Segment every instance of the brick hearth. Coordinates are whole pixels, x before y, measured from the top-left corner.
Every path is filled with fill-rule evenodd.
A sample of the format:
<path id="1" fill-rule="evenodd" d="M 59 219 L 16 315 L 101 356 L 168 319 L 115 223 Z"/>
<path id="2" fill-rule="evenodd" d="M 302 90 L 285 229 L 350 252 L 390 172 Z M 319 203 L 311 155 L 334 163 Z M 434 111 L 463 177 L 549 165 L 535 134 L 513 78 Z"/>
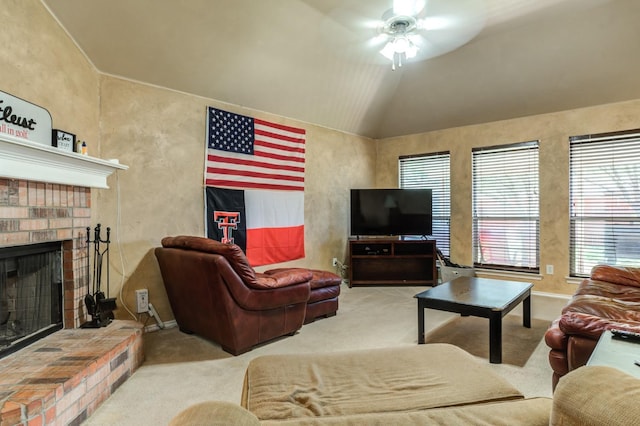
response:
<path id="1" fill-rule="evenodd" d="M 102 402 L 106 400 L 143 362 L 142 337 L 142 325 L 136 322 L 116 320 L 106 327 L 95 329 L 65 329 L 39 340 L 35 343 L 0 360 L 0 425 L 78 425 L 88 418 Z"/>

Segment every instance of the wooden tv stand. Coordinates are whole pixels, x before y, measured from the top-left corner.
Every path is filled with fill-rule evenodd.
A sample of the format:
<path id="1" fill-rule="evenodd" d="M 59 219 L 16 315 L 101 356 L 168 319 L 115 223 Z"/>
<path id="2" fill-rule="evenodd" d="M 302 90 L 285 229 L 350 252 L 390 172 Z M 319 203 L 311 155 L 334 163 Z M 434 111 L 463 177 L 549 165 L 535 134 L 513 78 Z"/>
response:
<path id="1" fill-rule="evenodd" d="M 436 251 L 436 242 L 432 240 L 412 240 L 363 238 L 363 239 L 349 239 L 349 287 L 369 285 L 398 285 L 433 286 L 437 285 Z"/>

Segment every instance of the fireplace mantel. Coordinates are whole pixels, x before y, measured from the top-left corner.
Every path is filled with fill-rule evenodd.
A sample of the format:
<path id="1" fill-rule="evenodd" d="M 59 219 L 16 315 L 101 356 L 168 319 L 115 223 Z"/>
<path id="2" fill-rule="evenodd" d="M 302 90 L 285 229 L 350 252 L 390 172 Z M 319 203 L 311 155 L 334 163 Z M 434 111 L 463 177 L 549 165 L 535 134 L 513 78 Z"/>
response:
<path id="1" fill-rule="evenodd" d="M 64 151 L 54 147 L 23 140 L 6 135 L 0 135 L 0 177 L 78 186 L 96 188 L 108 188 L 107 177 L 117 170 L 125 170 L 129 167 L 114 161 L 109 161 L 72 152 Z"/>

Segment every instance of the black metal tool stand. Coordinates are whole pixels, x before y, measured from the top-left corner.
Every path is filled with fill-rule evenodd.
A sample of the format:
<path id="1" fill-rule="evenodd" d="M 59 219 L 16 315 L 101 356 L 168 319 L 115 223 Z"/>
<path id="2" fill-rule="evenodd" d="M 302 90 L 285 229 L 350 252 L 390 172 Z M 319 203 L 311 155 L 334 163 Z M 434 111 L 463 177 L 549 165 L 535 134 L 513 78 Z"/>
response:
<path id="1" fill-rule="evenodd" d="M 90 240 L 91 229 L 87 226 L 87 237 L 86 242 L 87 248 L 86 265 L 87 293 L 85 297 L 85 306 L 92 319 L 81 326 L 83 328 L 97 328 L 107 326 L 114 318 L 113 312 L 117 307 L 115 298 L 107 298 L 102 290 L 102 274 L 103 262 L 106 257 L 106 294 L 109 295 L 109 260 L 110 228 L 106 227 L 106 239 L 103 240 L 101 234 L 101 226 L 99 223 L 94 229 L 94 239 Z M 93 271 L 91 271 L 91 259 L 93 259 Z M 93 256 L 91 256 L 91 248 L 93 245 Z"/>

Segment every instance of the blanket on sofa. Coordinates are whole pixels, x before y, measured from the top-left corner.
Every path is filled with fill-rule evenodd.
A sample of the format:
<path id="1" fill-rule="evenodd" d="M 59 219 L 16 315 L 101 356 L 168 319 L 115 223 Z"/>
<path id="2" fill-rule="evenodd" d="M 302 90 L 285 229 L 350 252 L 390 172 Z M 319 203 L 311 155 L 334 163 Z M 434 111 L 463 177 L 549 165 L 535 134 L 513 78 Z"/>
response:
<path id="1" fill-rule="evenodd" d="M 502 401 L 524 398 L 519 391 L 472 356 L 459 348 L 446 344 L 430 344 L 407 347 L 332 353 L 261 356 L 251 361 L 246 372 L 241 404 L 261 420 L 280 420 L 311 417 L 415 411 L 433 408 Z"/>

